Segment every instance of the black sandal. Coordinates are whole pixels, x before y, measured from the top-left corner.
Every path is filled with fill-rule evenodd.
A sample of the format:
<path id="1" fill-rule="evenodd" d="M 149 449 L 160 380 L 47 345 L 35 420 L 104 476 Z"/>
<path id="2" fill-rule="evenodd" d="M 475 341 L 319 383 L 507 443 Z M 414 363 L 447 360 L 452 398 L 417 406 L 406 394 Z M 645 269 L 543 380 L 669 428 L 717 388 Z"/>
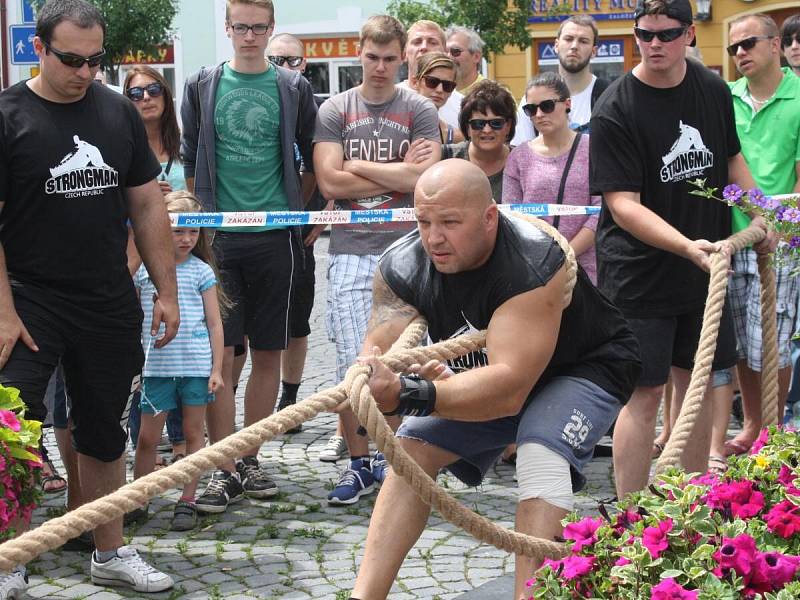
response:
<path id="1" fill-rule="evenodd" d="M 45 447 L 42 445 L 40 448 L 43 463 L 41 480 L 40 485 L 42 492 L 47 495 L 56 495 L 64 493 L 67 488 L 67 482 L 65 478 L 59 475 L 57 469 L 48 455 Z M 49 470 L 51 474 L 44 474 L 45 465 Z M 59 483 L 54 487 L 46 487 L 53 483 Z"/>

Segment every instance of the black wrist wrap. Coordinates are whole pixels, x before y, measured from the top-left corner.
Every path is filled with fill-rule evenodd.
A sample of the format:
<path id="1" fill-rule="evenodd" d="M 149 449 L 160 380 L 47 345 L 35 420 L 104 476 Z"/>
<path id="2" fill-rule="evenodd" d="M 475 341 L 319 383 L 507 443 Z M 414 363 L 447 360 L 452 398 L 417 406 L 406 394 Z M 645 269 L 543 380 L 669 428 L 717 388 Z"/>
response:
<path id="1" fill-rule="evenodd" d="M 399 403 L 397 407 L 394 411 L 384 414 L 388 416 L 394 415 L 409 416 L 425 416 L 430 414 L 435 410 L 436 396 L 436 389 L 433 382 L 412 375 L 410 376 L 400 376 L 401 389 L 399 397 Z"/>

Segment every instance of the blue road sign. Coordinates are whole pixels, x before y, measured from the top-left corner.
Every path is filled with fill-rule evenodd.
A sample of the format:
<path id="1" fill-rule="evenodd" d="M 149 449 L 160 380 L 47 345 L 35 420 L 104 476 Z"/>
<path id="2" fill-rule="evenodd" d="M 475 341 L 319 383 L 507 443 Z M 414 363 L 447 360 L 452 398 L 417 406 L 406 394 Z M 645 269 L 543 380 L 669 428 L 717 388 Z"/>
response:
<path id="1" fill-rule="evenodd" d="M 33 8 L 29 0 L 21 0 L 22 8 L 22 23 L 35 23 L 35 19 L 34 12 Z"/>
<path id="2" fill-rule="evenodd" d="M 38 58 L 34 51 L 33 44 L 33 39 L 35 35 L 35 25 L 9 25 L 10 32 L 11 58 L 11 64 L 16 65 L 34 65 L 39 63 Z"/>

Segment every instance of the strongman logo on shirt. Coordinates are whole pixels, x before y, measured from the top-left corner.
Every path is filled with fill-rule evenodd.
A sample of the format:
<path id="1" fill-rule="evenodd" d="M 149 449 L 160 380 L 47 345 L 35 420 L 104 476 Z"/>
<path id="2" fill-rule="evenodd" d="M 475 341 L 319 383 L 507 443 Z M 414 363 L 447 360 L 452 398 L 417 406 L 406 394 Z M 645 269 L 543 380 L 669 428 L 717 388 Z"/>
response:
<path id="1" fill-rule="evenodd" d="M 706 147 L 698 130 L 679 121 L 679 136 L 666 155 L 661 158 L 664 165 L 660 172 L 661 181 L 665 183 L 681 181 L 693 177 L 700 176 L 705 169 L 714 165 L 714 154 Z"/>
<path id="2" fill-rule="evenodd" d="M 250 88 L 238 88 L 219 99 L 215 112 L 216 131 L 219 139 L 218 151 L 222 152 L 226 161 L 255 164 L 264 161 L 265 151 L 269 144 L 275 143 L 273 133 L 279 131 L 279 123 L 277 118 L 280 113 L 280 106 L 269 95 L 259 90 Z"/>
<path id="3" fill-rule="evenodd" d="M 68 198 L 103 194 L 104 188 L 117 187 L 119 183 L 118 171 L 104 162 L 100 149 L 80 139 L 78 135 L 73 135 L 73 141 L 75 145 L 74 149 L 65 156 L 56 167 L 50 169 L 51 176 L 45 184 L 45 190 L 47 194 L 63 194 Z"/>
<path id="4" fill-rule="evenodd" d="M 488 365 L 488 356 L 484 347 L 480 350 L 474 351 L 447 361 L 449 367 L 456 373 Z M 453 333 L 449 338 L 452 339 L 467 333 L 477 333 L 480 331 L 473 326 L 462 312 L 462 316 L 466 324 Z"/>

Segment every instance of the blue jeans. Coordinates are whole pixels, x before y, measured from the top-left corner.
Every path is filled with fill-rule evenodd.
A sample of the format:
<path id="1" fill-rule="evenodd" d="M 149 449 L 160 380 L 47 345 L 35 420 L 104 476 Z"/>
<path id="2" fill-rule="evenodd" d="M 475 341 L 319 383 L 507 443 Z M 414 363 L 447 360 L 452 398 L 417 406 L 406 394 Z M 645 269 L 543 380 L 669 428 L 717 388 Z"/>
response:
<path id="1" fill-rule="evenodd" d="M 166 424 L 169 441 L 173 444 L 181 443 L 185 440 L 182 425 L 182 406 L 168 412 Z M 128 421 L 129 431 L 132 446 L 135 450 L 137 444 L 140 426 L 141 417 L 140 398 L 140 393 L 138 390 L 134 395 L 131 404 L 130 413 Z"/>

